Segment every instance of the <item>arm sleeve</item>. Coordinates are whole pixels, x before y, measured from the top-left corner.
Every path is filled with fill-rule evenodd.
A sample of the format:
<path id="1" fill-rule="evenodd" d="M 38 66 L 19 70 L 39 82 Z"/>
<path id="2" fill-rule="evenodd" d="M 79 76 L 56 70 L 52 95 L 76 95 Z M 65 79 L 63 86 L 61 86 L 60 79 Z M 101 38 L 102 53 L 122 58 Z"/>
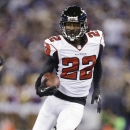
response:
<path id="1" fill-rule="evenodd" d="M 52 55 L 54 56 L 47 56 L 46 60 L 45 60 L 41 70 L 40 76 L 42 76 L 46 73 L 49 72 L 53 72 L 53 70 L 57 67 L 58 63 L 57 52 L 56 52 Z"/>
<path id="2" fill-rule="evenodd" d="M 100 49 L 98 57 L 96 63 L 94 67 L 93 81 L 94 90 L 95 89 L 100 87 L 100 82 L 102 75 L 102 68 L 101 57 L 103 50 L 103 45 L 100 45 Z"/>

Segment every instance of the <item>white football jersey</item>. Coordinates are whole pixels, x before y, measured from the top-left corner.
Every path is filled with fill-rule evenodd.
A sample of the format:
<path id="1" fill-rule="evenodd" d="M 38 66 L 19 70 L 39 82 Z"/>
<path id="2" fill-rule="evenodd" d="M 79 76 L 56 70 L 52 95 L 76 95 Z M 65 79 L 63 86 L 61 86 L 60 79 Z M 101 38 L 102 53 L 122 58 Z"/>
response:
<path id="1" fill-rule="evenodd" d="M 83 97 L 88 95 L 89 94 L 89 90 L 91 86 L 93 75 L 94 66 L 99 53 L 100 48 L 100 44 L 102 44 L 104 47 L 104 40 L 102 31 L 96 30 L 86 33 L 87 38 L 87 42 L 83 47 L 79 46 L 77 48 L 71 44 L 66 41 L 62 35 L 56 36 L 54 36 L 50 38 L 45 40 L 45 53 L 48 55 L 53 56 L 53 52 L 57 52 L 59 60 L 58 69 L 57 74 L 60 79 L 60 84 L 59 91 L 60 91 L 64 94 L 73 97 Z"/>

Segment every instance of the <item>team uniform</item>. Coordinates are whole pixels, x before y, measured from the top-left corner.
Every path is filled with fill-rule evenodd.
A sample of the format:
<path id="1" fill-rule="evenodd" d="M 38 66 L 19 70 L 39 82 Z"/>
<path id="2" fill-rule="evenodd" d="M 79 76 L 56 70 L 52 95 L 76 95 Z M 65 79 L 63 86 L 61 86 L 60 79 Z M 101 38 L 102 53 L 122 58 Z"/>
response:
<path id="1" fill-rule="evenodd" d="M 61 35 L 59 36 L 55 36 L 45 41 L 46 53 L 48 55 L 53 56 L 53 52 L 57 52 L 59 60 L 58 68 L 57 70 L 57 74 L 60 79 L 60 85 L 59 89 L 62 93 L 72 97 L 83 97 L 87 95 L 88 95 L 92 80 L 92 75 L 95 63 L 100 49 L 100 45 L 103 45 L 104 47 L 104 41 L 102 36 L 103 36 L 101 31 L 92 31 L 88 33 L 86 33 L 86 34 L 88 41 L 82 48 L 79 48 L 79 49 L 68 43 Z M 53 39 L 58 39 L 56 40 Z"/>
<path id="2" fill-rule="evenodd" d="M 57 92 L 53 95 L 52 96 L 48 96 L 43 105 L 40 111 L 37 119 L 35 124 L 33 128 L 33 130 L 51 130 L 57 122 L 57 130 L 73 130 L 77 128 L 82 118 L 87 95 L 89 94 L 89 89 L 90 89 L 93 78 L 94 67 L 95 67 L 100 51 L 104 46 L 104 40 L 102 31 L 98 30 L 97 30 L 86 32 L 85 35 L 87 39 L 86 43 L 82 46 L 80 45 L 76 47 L 69 43 L 62 35 L 56 36 L 54 36 L 48 39 L 46 39 L 44 44 L 45 46 L 45 52 L 47 56 L 53 57 L 53 60 L 57 60 L 57 64 L 56 68 L 57 74 L 60 79 L 60 85 Z M 53 55 L 55 54 L 56 56 Z"/>

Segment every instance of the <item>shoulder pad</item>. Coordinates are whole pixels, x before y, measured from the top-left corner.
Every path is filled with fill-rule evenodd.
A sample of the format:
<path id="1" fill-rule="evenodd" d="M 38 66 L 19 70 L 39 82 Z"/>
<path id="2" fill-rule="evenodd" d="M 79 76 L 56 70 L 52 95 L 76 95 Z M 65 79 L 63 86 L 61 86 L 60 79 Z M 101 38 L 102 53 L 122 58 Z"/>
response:
<path id="1" fill-rule="evenodd" d="M 61 39 L 60 35 L 56 36 L 53 36 L 45 40 L 46 43 L 53 44 L 55 42 L 57 42 L 61 40 Z"/>

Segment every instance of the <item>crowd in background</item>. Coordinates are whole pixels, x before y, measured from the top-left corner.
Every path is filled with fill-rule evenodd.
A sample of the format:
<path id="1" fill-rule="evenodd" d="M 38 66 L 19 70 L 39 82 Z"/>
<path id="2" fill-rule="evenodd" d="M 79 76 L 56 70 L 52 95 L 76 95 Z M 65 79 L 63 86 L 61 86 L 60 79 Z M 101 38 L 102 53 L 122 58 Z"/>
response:
<path id="1" fill-rule="evenodd" d="M 101 86 L 102 108 L 103 108 L 102 113 L 97 115 L 95 107 L 92 110 L 92 105 L 90 104 L 90 100 L 88 97 L 85 112 L 86 110 L 81 126 L 78 130 L 130 130 L 130 56 L 130 9 L 130 0 L 63 0 L 65 1 L 60 0 L 0 0 L 0 54 L 4 59 L 4 64 L 3 69 L 0 73 L 0 130 L 29 130 L 26 126 L 26 122 L 32 122 L 28 120 L 27 115 L 32 114 L 37 115 L 39 109 L 45 98 L 39 98 L 35 93 L 35 86 L 34 88 L 35 81 L 40 71 L 45 58 L 44 49 L 43 43 L 45 39 L 51 36 L 60 34 L 59 24 L 61 12 L 70 5 L 77 5 L 82 7 L 87 12 L 88 16 L 88 24 L 90 29 L 94 30 L 98 29 L 103 31 L 105 40 L 105 47 L 104 52 L 102 57 L 103 69 L 103 74 Z M 24 125 L 19 125 L 11 122 L 10 118 L 4 118 L 4 114 L 8 115 L 12 113 L 17 113 L 20 117 L 20 123 Z M 90 91 L 90 99 L 91 97 L 91 89 Z M 8 129 L 4 128 L 8 126 Z"/>

